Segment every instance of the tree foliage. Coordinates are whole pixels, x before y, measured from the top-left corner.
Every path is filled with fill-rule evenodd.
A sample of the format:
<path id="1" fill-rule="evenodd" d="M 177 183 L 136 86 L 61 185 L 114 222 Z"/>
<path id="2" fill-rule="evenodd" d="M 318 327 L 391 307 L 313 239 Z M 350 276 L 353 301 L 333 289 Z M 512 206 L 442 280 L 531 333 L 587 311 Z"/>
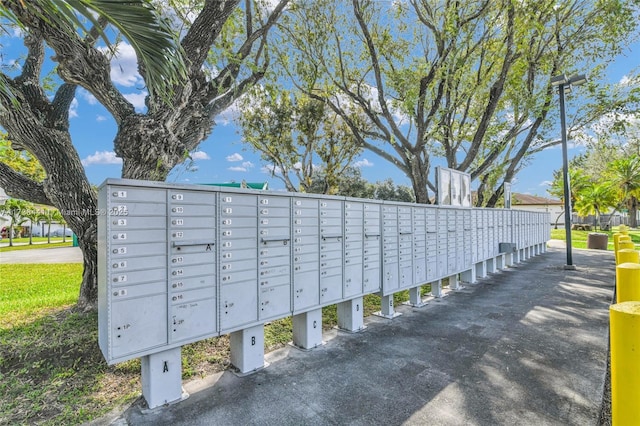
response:
<path id="1" fill-rule="evenodd" d="M 429 203 L 429 191 L 435 191 L 431 166 L 434 158 L 444 158 L 448 167 L 467 172 L 480 181 L 485 204 L 494 206 L 501 194 L 503 182 L 511 180 L 532 154 L 553 145 L 548 118 L 555 116 L 550 78 L 562 72 L 572 74 L 581 60 L 604 64 L 589 72 L 595 77 L 615 55 L 637 24 L 634 6 L 626 2 L 610 0 L 592 2 L 588 0 L 527 2 L 498 1 L 436 2 L 413 0 L 406 2 L 386 2 L 359 0 L 337 4 L 326 0 L 305 4 L 289 19 L 282 21 L 279 58 L 285 75 L 310 96 L 324 101 L 343 118 L 362 146 L 399 168 L 409 177 L 418 202 Z M 614 107 L 614 103 L 598 101 L 580 113 L 570 130 L 602 113 L 602 106 Z M 596 93 L 596 87 L 589 87 L 590 94 Z"/>
<path id="2" fill-rule="evenodd" d="M 11 0 L 0 3 L 1 27 L 17 22 L 22 28 L 25 56 L 4 59 L 17 61 L 16 73 L 0 73 L 0 79 L 7 90 L 0 91 L 0 122 L 13 146 L 26 150 L 40 162 L 46 174 L 44 181 L 40 182 L 17 172 L 0 161 L 0 184 L 10 196 L 58 208 L 77 237 L 84 256 L 84 270 L 79 305 L 88 309 L 95 307 L 97 300 L 97 222 L 93 214 L 97 209 L 96 192 L 87 179 L 71 136 L 69 111 L 79 86 L 84 88 L 104 106 L 119 128 L 114 140 L 114 151 L 123 161 L 122 178 L 161 180 L 209 135 L 214 125 L 214 118 L 263 77 L 269 64 L 266 37 L 287 6 L 289 0 L 282 0 L 267 7 L 260 0 L 195 0 L 159 2 L 152 3 L 146 0 L 79 0 L 30 2 Z M 140 61 L 138 72 L 147 85 L 144 111 L 137 111 L 113 82 L 110 73 L 114 52 L 123 35 L 141 56 L 141 50 L 148 49 L 151 62 Z M 118 42 L 105 50 L 103 34 L 113 31 Z M 49 79 L 47 56 L 53 58 L 58 79 Z M 175 67 L 178 77 L 174 80 L 165 61 L 185 65 Z M 98 12 L 84 21 L 77 19 L 72 7 L 82 15 L 89 11 Z M 163 43 L 174 39 L 179 40 L 179 45 Z M 154 81 L 165 89 L 156 91 Z"/>

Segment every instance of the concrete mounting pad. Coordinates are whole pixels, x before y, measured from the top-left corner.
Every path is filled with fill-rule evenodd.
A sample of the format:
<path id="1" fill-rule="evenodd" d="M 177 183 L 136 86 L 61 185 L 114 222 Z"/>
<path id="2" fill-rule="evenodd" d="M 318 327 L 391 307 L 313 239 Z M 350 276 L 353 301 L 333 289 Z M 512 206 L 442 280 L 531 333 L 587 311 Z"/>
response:
<path id="1" fill-rule="evenodd" d="M 102 424 L 129 425 L 399 425 L 467 425 L 534 424 L 579 425 L 596 423 L 601 403 L 608 345 L 608 308 L 613 295 L 615 266 L 612 252 L 576 249 L 573 253 L 577 271 L 566 271 L 564 250 L 551 247 L 548 252 L 488 277 L 444 299 L 435 299 L 427 306 L 417 309 L 406 306 L 396 307 L 404 315 L 392 320 L 375 317 L 366 318 L 367 331 L 354 334 L 325 331 L 323 338 L 327 344 L 307 352 L 286 347 L 267 354 L 268 368 L 241 379 L 229 371 L 183 385 L 191 397 L 179 403 L 144 412 L 138 402 L 116 419 L 102 419 Z"/>

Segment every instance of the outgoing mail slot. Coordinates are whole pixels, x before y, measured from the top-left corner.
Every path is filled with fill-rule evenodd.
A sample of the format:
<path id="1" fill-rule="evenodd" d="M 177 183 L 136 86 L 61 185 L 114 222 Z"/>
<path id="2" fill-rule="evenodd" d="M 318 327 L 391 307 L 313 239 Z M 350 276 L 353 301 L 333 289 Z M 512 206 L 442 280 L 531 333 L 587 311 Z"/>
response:
<path id="1" fill-rule="evenodd" d="M 111 324 L 109 348 L 101 348 L 104 353 L 109 355 L 105 357 L 110 364 L 138 357 L 137 353 L 167 344 L 167 326 L 166 321 L 167 315 L 166 294 L 162 294 L 140 299 L 130 299 L 112 303 L 111 308 Z"/>
<path id="2" fill-rule="evenodd" d="M 170 342 L 190 342 L 203 339 L 209 337 L 217 336 L 217 328 L 216 299 L 212 298 L 189 303 L 173 306 L 169 316 Z"/>
<path id="3" fill-rule="evenodd" d="M 198 191 L 182 190 L 169 190 L 169 201 L 173 203 L 178 201 L 187 204 L 196 204 L 214 206 L 215 202 L 216 194 L 213 192 Z"/>
<path id="4" fill-rule="evenodd" d="M 125 285 L 117 287 L 112 287 L 110 296 L 113 302 L 120 300 L 152 296 L 153 295 L 166 293 L 166 283 L 162 281 L 135 285 Z"/>
<path id="5" fill-rule="evenodd" d="M 116 186 L 111 186 L 109 189 L 109 197 L 112 201 L 117 203 L 123 200 L 131 202 L 139 201 L 140 202 L 166 202 L 166 197 L 165 190 L 161 189 L 139 188 L 126 186 L 122 187 Z"/>
<path id="6" fill-rule="evenodd" d="M 255 278 L 253 281 L 246 282 L 235 285 L 222 285 L 220 288 L 220 308 L 221 334 L 222 334 L 254 322 L 258 320 L 258 296 Z"/>
<path id="7" fill-rule="evenodd" d="M 206 287 L 203 288 L 187 291 L 172 290 L 169 294 L 169 300 L 172 305 L 176 305 L 184 303 L 188 303 L 201 300 L 215 297 L 215 287 Z"/>

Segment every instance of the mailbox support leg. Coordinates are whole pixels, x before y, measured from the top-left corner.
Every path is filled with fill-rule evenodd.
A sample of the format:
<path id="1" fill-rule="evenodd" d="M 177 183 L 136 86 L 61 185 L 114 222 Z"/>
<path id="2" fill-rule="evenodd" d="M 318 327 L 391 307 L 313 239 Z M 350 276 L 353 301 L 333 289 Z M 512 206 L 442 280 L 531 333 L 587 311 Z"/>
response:
<path id="1" fill-rule="evenodd" d="M 245 375 L 266 367 L 264 359 L 264 325 L 263 324 L 230 333 L 231 362 L 237 369 L 240 375 Z"/>
<path id="2" fill-rule="evenodd" d="M 442 288 L 442 284 L 441 280 L 438 280 L 431 283 L 431 295 L 435 298 L 441 298 L 445 296 L 445 294 L 443 294 Z"/>
<path id="3" fill-rule="evenodd" d="M 477 283 L 476 270 L 477 269 L 473 268 L 468 270 L 461 273 L 461 279 L 464 283 L 473 284 Z"/>
<path id="4" fill-rule="evenodd" d="M 393 294 L 381 297 L 381 310 L 373 314 L 384 318 L 391 319 L 396 317 L 402 315 L 401 313 L 395 311 L 394 305 Z"/>
<path id="5" fill-rule="evenodd" d="M 409 288 L 409 301 L 402 303 L 416 308 L 422 307 L 428 304 L 422 300 L 421 290 L 422 286 L 417 286 L 419 287 Z"/>
<path id="6" fill-rule="evenodd" d="M 293 345 L 302 349 L 311 349 L 323 344 L 322 337 L 322 309 L 317 309 L 315 310 L 292 316 L 293 330 Z"/>
<path id="7" fill-rule="evenodd" d="M 521 255 L 523 251 L 522 249 L 518 249 L 515 253 L 515 263 L 521 263 L 522 261 L 522 257 Z"/>
<path id="8" fill-rule="evenodd" d="M 483 262 L 480 262 L 475 265 L 477 277 L 480 278 L 486 278 L 487 276 L 487 268 L 486 261 L 481 261 Z"/>
<path id="9" fill-rule="evenodd" d="M 141 357 L 141 370 L 142 392 L 149 408 L 152 409 L 170 403 L 179 401 L 187 397 L 183 392 L 182 388 L 181 363 L 181 348 L 179 347 L 148 355 Z"/>
<path id="10" fill-rule="evenodd" d="M 496 267 L 498 270 L 502 270 L 506 268 L 506 256 L 503 252 L 503 254 L 499 254 L 497 258 L 496 256 Z"/>
<path id="11" fill-rule="evenodd" d="M 487 268 L 487 272 L 493 274 L 497 272 L 496 264 L 496 260 L 495 258 L 491 258 L 486 261 Z"/>
<path id="12" fill-rule="evenodd" d="M 352 333 L 359 332 L 365 329 L 363 311 L 363 297 L 359 297 L 354 299 L 343 302 L 337 304 L 337 311 L 338 329 Z"/>
<path id="13" fill-rule="evenodd" d="M 463 289 L 464 288 L 459 282 L 457 274 L 448 277 L 449 286 L 449 290 L 454 291 L 458 291 Z"/>

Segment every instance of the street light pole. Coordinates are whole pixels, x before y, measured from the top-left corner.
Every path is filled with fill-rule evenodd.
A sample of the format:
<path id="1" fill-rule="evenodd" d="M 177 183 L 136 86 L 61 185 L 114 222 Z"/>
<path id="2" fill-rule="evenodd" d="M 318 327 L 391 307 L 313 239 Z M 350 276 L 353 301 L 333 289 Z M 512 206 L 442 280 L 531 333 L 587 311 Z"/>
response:
<path id="1" fill-rule="evenodd" d="M 551 78 L 551 84 L 558 87 L 561 128 L 561 136 L 563 160 L 563 184 L 565 219 L 566 249 L 566 264 L 564 269 L 569 270 L 577 269 L 573 263 L 572 256 L 571 215 L 571 197 L 569 176 L 568 167 L 567 137 L 565 107 L 565 93 L 569 92 L 572 86 L 581 85 L 587 81 L 585 75 L 576 75 L 568 78 L 563 74 Z"/>

